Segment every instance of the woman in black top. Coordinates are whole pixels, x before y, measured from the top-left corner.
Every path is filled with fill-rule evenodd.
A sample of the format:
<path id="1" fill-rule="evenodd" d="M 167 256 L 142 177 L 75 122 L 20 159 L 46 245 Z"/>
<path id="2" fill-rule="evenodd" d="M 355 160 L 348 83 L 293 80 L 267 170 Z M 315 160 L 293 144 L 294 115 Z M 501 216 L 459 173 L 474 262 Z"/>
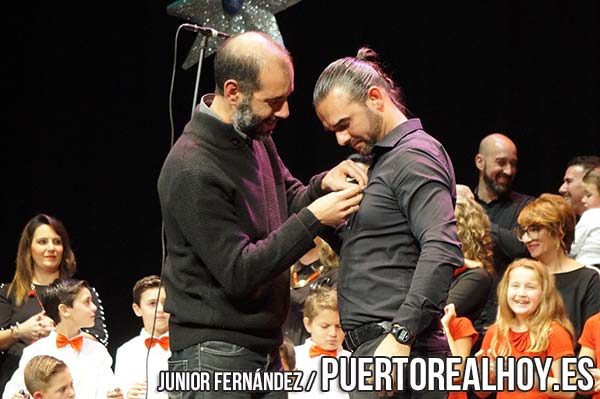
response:
<path id="1" fill-rule="evenodd" d="M 492 282 L 493 264 L 493 243 L 491 235 L 491 224 L 487 215 L 481 206 L 474 200 L 459 195 L 455 208 L 455 214 L 457 221 L 457 233 L 461 242 L 465 263 L 462 267 L 455 270 L 449 292 L 447 303 L 453 303 L 458 316 L 467 317 L 473 322 L 478 318 L 488 298 Z"/>
<path id="2" fill-rule="evenodd" d="M 55 279 L 72 277 L 76 270 L 76 261 L 65 227 L 59 220 L 41 213 L 32 218 L 24 228 L 19 243 L 14 277 L 10 283 L 0 285 L 0 363 L 0 386 L 4 386 L 17 367 L 24 347 L 35 341 L 48 335 L 54 327 L 53 321 L 45 315 L 40 298 Z M 98 308 L 95 326 L 84 333 L 106 345 L 108 341 L 108 335 L 104 321 L 104 313 L 96 291 L 92 288 L 92 299 Z"/>
<path id="3" fill-rule="evenodd" d="M 542 194 L 539 198 L 528 204 L 520 213 L 518 219 L 519 227 L 516 233 L 519 239 L 524 242 L 532 258 L 541 261 L 555 277 L 556 285 L 564 300 L 569 317 L 575 329 L 575 343 L 579 339 L 586 320 L 591 316 L 600 312 L 600 276 L 597 269 L 587 267 L 571 258 L 567 255 L 574 238 L 575 215 L 569 203 L 562 196 L 551 194 Z"/>

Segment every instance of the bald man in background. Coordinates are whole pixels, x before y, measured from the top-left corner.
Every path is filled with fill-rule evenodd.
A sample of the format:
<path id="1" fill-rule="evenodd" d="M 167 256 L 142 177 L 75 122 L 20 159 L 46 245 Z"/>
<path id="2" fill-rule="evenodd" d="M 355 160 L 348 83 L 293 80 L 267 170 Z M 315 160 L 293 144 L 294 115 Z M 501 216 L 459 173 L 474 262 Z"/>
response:
<path id="1" fill-rule="evenodd" d="M 496 292 L 495 288 L 507 265 L 515 259 L 528 256 L 527 248 L 519 241 L 513 231 L 517 224 L 517 217 L 522 209 L 533 197 L 516 192 L 512 190 L 512 184 L 516 176 L 518 160 L 517 147 L 511 139 L 501 133 L 492 133 L 484 138 L 480 143 L 478 152 L 475 158 L 475 164 L 479 172 L 478 184 L 474 193 L 466 186 L 458 185 L 457 190 L 459 196 L 461 195 L 473 198 L 482 205 L 492 224 L 492 236 L 494 243 L 494 266 L 496 274 L 488 302 L 475 326 L 481 331 L 495 321 L 497 305 Z"/>

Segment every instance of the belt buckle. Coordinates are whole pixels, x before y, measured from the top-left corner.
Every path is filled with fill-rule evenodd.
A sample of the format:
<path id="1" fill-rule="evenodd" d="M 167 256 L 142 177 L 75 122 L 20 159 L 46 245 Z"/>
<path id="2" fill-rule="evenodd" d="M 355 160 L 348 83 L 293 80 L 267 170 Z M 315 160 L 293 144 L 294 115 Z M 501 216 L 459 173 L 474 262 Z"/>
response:
<path id="1" fill-rule="evenodd" d="M 353 351 L 359 346 L 366 342 L 367 342 L 389 332 L 391 328 L 391 322 L 385 321 L 377 323 L 375 322 L 368 323 L 347 332 L 345 334 L 344 340 L 348 348 Z M 364 335 L 368 336 L 363 339 Z"/>

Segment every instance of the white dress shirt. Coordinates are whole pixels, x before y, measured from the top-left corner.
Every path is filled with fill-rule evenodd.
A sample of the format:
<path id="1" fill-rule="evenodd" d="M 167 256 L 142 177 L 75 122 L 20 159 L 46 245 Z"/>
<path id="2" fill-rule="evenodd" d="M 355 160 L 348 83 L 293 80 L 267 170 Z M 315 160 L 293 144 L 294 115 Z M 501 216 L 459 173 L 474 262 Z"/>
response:
<path id="1" fill-rule="evenodd" d="M 587 265 L 596 265 L 600 264 L 600 208 L 591 208 L 584 212 L 576 226 L 575 233 L 575 238 L 571 248 L 570 255 L 578 262 Z"/>
<path id="2" fill-rule="evenodd" d="M 118 348 L 116 355 L 115 368 L 115 374 L 126 399 L 127 392 L 134 383 L 140 383 L 146 380 L 146 359 L 148 351 L 145 344 L 145 340 L 151 336 L 143 328 L 139 335 L 126 342 Z M 168 360 L 171 354 L 170 350 L 164 350 L 157 342 L 150 350 L 148 361 L 148 399 L 168 399 L 168 392 L 156 392 L 159 372 L 168 370 Z M 157 338 L 159 339 L 169 334 L 167 333 Z"/>
<path id="3" fill-rule="evenodd" d="M 94 340 L 84 336 L 81 350 L 79 353 L 69 345 L 60 348 L 56 346 L 57 333 L 53 330 L 49 335 L 25 347 L 17 369 L 5 387 L 2 399 L 10 399 L 21 389 L 26 390 L 23 373 L 25 367 L 32 358 L 39 355 L 49 355 L 65 362 L 73 379 L 74 388 L 77 398 L 106 399 L 108 391 L 118 387 L 117 382 L 111 368 L 112 359 L 105 346 Z"/>
<path id="4" fill-rule="evenodd" d="M 341 390 L 338 383 L 334 381 L 330 382 L 330 390 L 324 393 L 320 388 L 320 375 L 321 356 L 310 357 L 309 353 L 311 346 L 315 344 L 309 337 L 304 344 L 295 347 L 296 363 L 296 370 L 303 372 L 302 382 L 302 386 L 305 387 L 310 373 L 315 370 L 318 373 L 311 390 L 302 392 L 288 392 L 288 399 L 316 398 L 349 399 L 349 394 Z M 337 353 L 336 358 L 345 357 L 349 357 L 351 353 L 339 347 Z"/>

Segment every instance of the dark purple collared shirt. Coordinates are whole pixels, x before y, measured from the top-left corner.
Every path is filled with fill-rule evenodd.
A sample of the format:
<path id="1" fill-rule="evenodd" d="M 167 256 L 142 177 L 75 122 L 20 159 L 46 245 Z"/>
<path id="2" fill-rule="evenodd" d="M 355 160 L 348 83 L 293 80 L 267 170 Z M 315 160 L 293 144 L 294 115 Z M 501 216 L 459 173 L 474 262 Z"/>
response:
<path id="1" fill-rule="evenodd" d="M 447 153 L 441 144 L 422 130 L 420 119 L 410 119 L 393 129 L 373 149 L 373 163 L 369 172 L 369 182 L 358 212 L 348 221 L 341 253 L 341 266 L 338 283 L 340 316 L 344 330 L 351 330 L 369 322 L 391 321 L 401 324 L 418 334 L 427 328 L 435 317 L 442 314 L 454 268 L 464 264 L 457 233 L 454 213 L 455 193 L 455 178 L 452 164 Z"/>

